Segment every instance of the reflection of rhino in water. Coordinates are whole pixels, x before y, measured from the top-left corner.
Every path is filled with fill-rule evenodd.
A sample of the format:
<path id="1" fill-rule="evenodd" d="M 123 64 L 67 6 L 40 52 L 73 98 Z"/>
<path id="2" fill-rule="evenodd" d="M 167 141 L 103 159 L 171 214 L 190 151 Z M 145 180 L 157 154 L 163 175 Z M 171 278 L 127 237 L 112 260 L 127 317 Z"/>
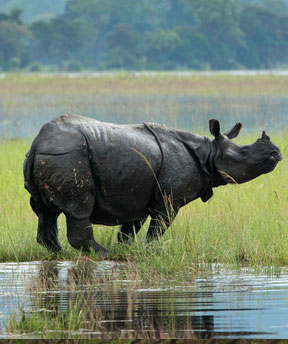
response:
<path id="1" fill-rule="evenodd" d="M 280 151 L 263 131 L 262 137 L 252 144 L 243 146 L 230 141 L 237 136 L 242 126 L 239 122 L 230 130 L 221 135 L 219 121 L 209 120 L 210 133 L 214 136 L 214 141 L 205 137 L 155 124 L 127 125 L 114 125 L 75 115 L 67 115 L 56 118 L 44 125 L 32 144 L 24 165 L 25 187 L 31 194 L 31 205 L 39 219 L 37 241 L 50 249 L 57 251 L 61 248 L 57 238 L 57 218 L 62 211 L 66 215 L 68 240 L 73 247 L 87 251 L 91 247 L 106 258 L 107 250 L 94 241 L 91 223 L 109 225 L 121 224 L 118 236 L 119 241 L 125 241 L 136 234 L 150 214 L 151 220 L 147 235 L 149 240 L 163 233 L 163 224 L 168 226 L 181 207 L 199 197 L 205 202 L 213 195 L 212 188 L 232 182 L 242 183 L 272 171 L 281 159 Z M 168 210 L 167 203 L 173 210 L 172 217 Z"/>

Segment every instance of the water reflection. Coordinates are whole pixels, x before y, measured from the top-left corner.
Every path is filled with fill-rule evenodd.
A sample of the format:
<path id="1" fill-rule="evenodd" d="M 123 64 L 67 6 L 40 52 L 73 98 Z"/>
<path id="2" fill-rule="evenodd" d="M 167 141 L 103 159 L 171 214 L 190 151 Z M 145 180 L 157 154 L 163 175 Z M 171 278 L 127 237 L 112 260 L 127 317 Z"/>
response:
<path id="1" fill-rule="evenodd" d="M 46 262 L 39 268 L 38 272 L 28 285 L 29 293 L 31 297 L 31 311 L 37 311 L 55 312 L 55 316 L 60 311 L 67 310 L 77 304 L 78 311 L 84 308 L 88 315 L 88 322 L 97 322 L 93 328 L 92 335 L 95 331 L 103 337 L 107 335 L 114 337 L 134 335 L 145 337 L 159 338 L 164 335 L 182 338 L 186 331 L 189 331 L 188 338 L 213 338 L 214 317 L 203 315 L 198 316 L 190 315 L 192 305 L 198 303 L 195 295 L 186 295 L 183 300 L 183 289 L 175 293 L 174 286 L 166 287 L 161 285 L 156 288 L 137 288 L 133 281 L 119 279 L 121 274 L 120 267 L 115 263 L 101 262 L 101 266 L 86 262 L 80 261 L 76 264 L 66 263 L 59 268 L 59 262 Z M 110 271 L 109 264 L 113 264 Z M 113 277 L 111 280 L 111 272 Z"/>
<path id="2" fill-rule="evenodd" d="M 28 314 L 32 312 L 50 312 L 54 317 L 64 311 L 82 312 L 85 316 L 81 329 L 83 336 L 93 338 L 211 338 L 288 338 L 287 320 L 288 302 L 288 275 L 284 270 L 278 277 L 253 274 L 249 271 L 242 271 L 238 274 L 228 271 L 213 272 L 207 277 L 192 278 L 185 282 L 162 281 L 155 286 L 143 281 L 137 282 L 130 280 L 122 275 L 126 265 L 113 262 L 55 262 L 21 263 L 17 265 L 12 263 L 0 264 L 0 337 L 6 337 L 5 326 L 9 315 L 17 313 L 21 308 Z"/>

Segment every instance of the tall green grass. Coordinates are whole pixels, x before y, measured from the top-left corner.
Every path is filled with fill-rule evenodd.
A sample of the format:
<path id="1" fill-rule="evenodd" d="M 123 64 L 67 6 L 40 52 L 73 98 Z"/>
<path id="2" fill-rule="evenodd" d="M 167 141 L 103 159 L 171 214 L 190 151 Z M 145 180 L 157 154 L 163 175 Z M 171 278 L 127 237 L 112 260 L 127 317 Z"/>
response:
<path id="1" fill-rule="evenodd" d="M 284 158 L 273 172 L 262 176 L 246 184 L 221 187 L 214 189 L 214 196 L 206 203 L 197 200 L 182 208 L 172 225 L 160 241 L 150 244 L 146 243 L 145 236 L 148 225 L 148 220 L 134 242 L 129 245 L 119 245 L 116 240 L 117 227 L 94 226 L 95 239 L 109 250 L 109 259 L 128 261 L 127 268 L 131 273 L 149 279 L 163 276 L 180 278 L 184 274 L 208 267 L 213 263 L 226 263 L 235 265 L 246 264 L 257 266 L 286 265 L 288 261 L 288 240 L 287 217 L 288 202 L 286 187 L 288 172 L 287 160 L 288 146 L 288 134 L 280 133 L 271 139 L 280 147 Z M 15 261 L 28 261 L 50 259 L 73 259 L 82 254 L 69 246 L 66 236 L 66 225 L 64 216 L 60 215 L 59 224 L 60 230 L 59 237 L 64 251 L 56 256 L 36 243 L 37 218 L 30 207 L 29 202 L 29 195 L 23 185 L 22 165 L 25 153 L 29 149 L 30 141 L 26 140 L 1 141 L 0 146 L 0 257 L 0 262 Z M 246 143 L 254 141 L 256 137 L 252 136 L 238 139 L 238 142 Z M 89 258 L 94 259 L 99 259 L 95 253 L 90 253 Z"/>

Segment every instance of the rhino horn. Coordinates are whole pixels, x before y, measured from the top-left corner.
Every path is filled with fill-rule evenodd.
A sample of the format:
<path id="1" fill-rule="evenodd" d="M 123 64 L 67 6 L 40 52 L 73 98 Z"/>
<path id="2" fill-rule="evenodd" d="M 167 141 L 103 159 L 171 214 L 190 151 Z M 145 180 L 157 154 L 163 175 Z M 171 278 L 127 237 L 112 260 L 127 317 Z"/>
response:
<path id="1" fill-rule="evenodd" d="M 257 140 L 264 142 L 270 142 L 270 137 L 266 134 L 267 133 L 263 130 L 261 138 Z"/>

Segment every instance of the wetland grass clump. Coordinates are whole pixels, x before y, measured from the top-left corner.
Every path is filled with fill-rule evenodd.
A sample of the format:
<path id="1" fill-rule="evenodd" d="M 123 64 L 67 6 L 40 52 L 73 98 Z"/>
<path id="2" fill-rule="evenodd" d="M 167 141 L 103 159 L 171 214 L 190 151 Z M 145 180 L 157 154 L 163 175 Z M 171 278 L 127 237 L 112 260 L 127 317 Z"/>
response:
<path id="1" fill-rule="evenodd" d="M 54 310 L 45 312 L 45 311 L 34 313 L 30 313 L 26 314 L 22 309 L 19 319 L 14 315 L 9 318 L 7 328 L 7 332 L 17 336 L 17 334 L 22 335 L 29 334 L 29 337 L 36 338 L 50 339 L 53 338 L 69 338 L 70 335 L 81 329 L 85 318 L 82 310 L 73 307 L 68 311 L 60 311 Z"/>
<path id="2" fill-rule="evenodd" d="M 160 241 L 147 245 L 145 238 L 148 222 L 130 245 L 117 244 L 116 239 L 117 229 L 114 227 L 94 226 L 94 234 L 97 241 L 109 250 L 109 260 L 123 260 L 128 262 L 127 269 L 133 274 L 149 280 L 163 277 L 174 278 L 181 278 L 188 273 L 194 273 L 200 270 L 207 270 L 213 263 L 230 264 L 237 266 L 244 264 L 261 267 L 269 265 L 288 265 L 288 251 L 287 212 L 288 204 L 286 188 L 288 170 L 286 157 L 288 153 L 288 137 L 286 133 L 273 135 L 273 139 L 280 148 L 284 159 L 271 174 L 264 175 L 246 184 L 221 187 L 214 189 L 214 195 L 211 200 L 204 204 L 198 199 L 181 209 L 176 219 Z M 0 186 L 1 190 L 0 211 L 1 215 L 0 220 L 0 261 L 26 261 L 60 259 L 76 259 L 80 253 L 69 246 L 66 236 L 66 223 L 63 215 L 60 216 L 59 223 L 60 230 L 59 237 L 64 251 L 58 255 L 52 254 L 36 243 L 37 218 L 31 209 L 29 203 L 29 193 L 23 188 L 22 162 L 30 142 L 23 140 L 1 141 L 0 148 Z M 255 139 L 247 136 L 240 140 L 245 143 Z M 99 259 L 95 253 L 91 253 L 87 256 L 93 260 Z"/>

